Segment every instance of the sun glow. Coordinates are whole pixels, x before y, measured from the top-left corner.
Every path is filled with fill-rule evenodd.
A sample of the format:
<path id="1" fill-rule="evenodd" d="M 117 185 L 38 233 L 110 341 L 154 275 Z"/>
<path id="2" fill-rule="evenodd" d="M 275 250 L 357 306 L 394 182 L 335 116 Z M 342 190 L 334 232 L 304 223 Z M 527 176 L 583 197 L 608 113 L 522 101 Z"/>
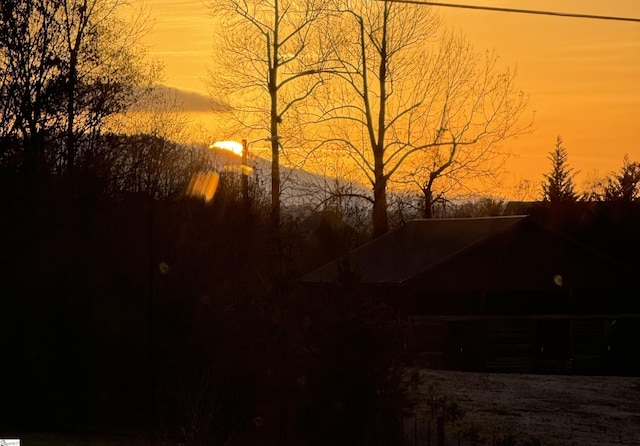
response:
<path id="1" fill-rule="evenodd" d="M 505 195 L 515 199 L 522 198 L 520 190 L 529 183 L 538 183 L 548 168 L 546 155 L 560 133 L 570 152 L 570 164 L 583 175 L 593 171 L 608 172 L 618 168 L 625 152 L 636 160 L 640 155 L 640 150 L 636 142 L 640 137 L 637 117 L 640 112 L 640 89 L 637 81 L 640 71 L 638 27 L 630 24 L 551 17 L 471 11 L 452 8 L 439 8 L 438 13 L 446 26 L 459 29 L 478 52 L 493 51 L 500 57 L 500 66 L 517 68 L 516 87 L 531 96 L 530 111 L 535 111 L 535 132 L 505 142 L 504 146 L 514 152 L 505 165 L 512 178 L 502 182 Z M 148 6 L 156 25 L 145 37 L 146 43 L 163 62 L 165 83 L 187 91 L 199 91 L 204 97 L 198 104 L 206 105 L 210 90 L 203 84 L 212 55 L 210 30 L 212 26 L 225 26 L 217 19 L 212 19 L 204 2 L 197 0 L 174 2 L 163 0 L 135 0 L 131 3 Z M 586 2 L 582 0 L 566 0 L 559 9 L 575 12 L 634 17 L 640 16 L 640 1 L 601 2 Z M 208 111 L 189 111 L 189 119 L 195 123 L 193 133 L 200 135 L 200 122 L 211 136 L 219 133 L 218 121 L 222 115 Z M 514 8 L 523 7 L 521 0 L 505 0 L 495 3 Z M 250 152 L 268 159 L 271 148 L 264 152 L 251 144 Z M 239 155 L 241 150 L 237 147 L 230 152 Z M 604 154 L 602 146 L 611 147 Z"/>
<path id="2" fill-rule="evenodd" d="M 216 148 L 230 151 L 238 155 L 242 155 L 243 149 L 243 145 L 235 141 L 219 141 L 214 143 L 209 146 L 211 148 Z"/>

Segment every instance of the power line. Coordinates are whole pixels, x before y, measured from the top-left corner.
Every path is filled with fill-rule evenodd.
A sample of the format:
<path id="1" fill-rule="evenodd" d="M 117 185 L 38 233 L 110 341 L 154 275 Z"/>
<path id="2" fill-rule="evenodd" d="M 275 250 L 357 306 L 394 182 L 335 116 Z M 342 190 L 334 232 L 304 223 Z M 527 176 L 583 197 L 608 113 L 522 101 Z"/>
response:
<path id="1" fill-rule="evenodd" d="M 608 16 L 588 14 L 573 13 L 549 11 L 510 8 L 486 6 L 461 4 L 444 3 L 425 0 L 376 0 L 379 1 L 388 1 L 394 3 L 404 3 L 429 6 L 434 6 L 488 11 L 537 15 L 588 19 L 633 22 L 640 23 L 640 18 Z"/>

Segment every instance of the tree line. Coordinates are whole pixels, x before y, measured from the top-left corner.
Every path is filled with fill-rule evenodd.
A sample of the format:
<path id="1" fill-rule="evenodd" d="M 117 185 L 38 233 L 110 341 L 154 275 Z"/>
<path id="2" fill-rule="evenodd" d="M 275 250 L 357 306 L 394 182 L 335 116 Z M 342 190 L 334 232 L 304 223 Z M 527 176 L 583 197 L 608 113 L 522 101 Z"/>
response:
<path id="1" fill-rule="evenodd" d="M 514 72 L 499 70 L 494 54 L 478 55 L 457 36 L 447 35 L 433 52 L 423 50 L 441 24 L 429 12 L 389 3 L 275 3 L 243 9 L 240 4 L 218 3 L 220 14 L 234 13 L 221 44 L 232 52 L 216 59 L 228 67 L 213 77 L 231 111 L 230 132 L 253 131 L 248 140 L 268 139 L 272 151 L 270 198 L 258 177 L 250 177 L 251 209 L 244 206 L 238 174 L 222 172 L 214 199 L 207 203 L 184 194 L 194 173 L 220 168 L 208 148 L 177 143 L 173 138 L 182 126 L 162 98 L 155 97 L 156 66 L 145 61 L 137 30 L 145 30 L 144 16 L 134 16 L 134 23 L 121 22 L 124 0 L 8 0 L 0 5 L 0 99 L 3 113 L 0 128 L 0 312 L 4 329 L 0 344 L 3 355 L 0 431 L 133 432 L 160 444 L 389 444 L 398 438 L 397 415 L 409 401 L 400 367 L 406 326 L 391 307 L 364 292 L 345 268 L 334 293 L 309 294 L 296 288 L 296 278 L 392 226 L 415 216 L 418 205 L 396 197 L 396 212 L 388 212 L 387 187 L 392 178 L 418 187 L 427 204 L 439 198 L 435 183 L 448 177 L 448 188 L 470 176 L 494 177 L 481 161 L 502 159 L 500 141 L 527 128 L 516 124 L 527 98 L 513 88 Z M 342 201 L 356 194 L 337 181 L 322 212 L 280 213 L 280 154 L 297 166 L 304 161 L 335 166 L 336 177 L 363 172 L 369 181 L 373 229 L 345 224 L 345 217 L 363 211 Z M 160 107 L 159 111 L 125 132 L 116 118 L 144 100 Z M 455 211 L 471 215 L 498 212 L 499 205 L 491 198 Z M 302 159 L 287 149 L 305 146 Z"/>
<path id="2" fill-rule="evenodd" d="M 544 179 L 542 187 L 542 200 L 553 204 L 568 203 L 580 201 L 611 202 L 619 202 L 630 203 L 637 202 L 640 198 L 640 163 L 631 161 L 628 155 L 624 156 L 622 165 L 618 170 L 603 177 L 599 176 L 591 179 L 585 190 L 581 195 L 576 189 L 574 179 L 577 173 L 568 163 L 568 153 L 563 144 L 562 138 L 558 136 L 555 147 L 547 156 L 552 166 L 550 171 L 544 175 Z"/>
<path id="3" fill-rule="evenodd" d="M 69 1 L 52 0 L 20 1 L 2 2 L 0 14 L 0 88 L 3 112 L 0 134 L 3 143 L 0 157 L 3 167 L 18 168 L 27 175 L 36 175 L 42 172 L 71 173 L 84 156 L 97 147 L 97 138 L 103 132 L 107 117 L 123 111 L 134 102 L 149 80 L 149 71 L 139 58 L 142 51 L 138 41 L 144 25 L 136 22 L 128 24 L 119 15 L 128 3 L 120 0 L 91 0 Z"/>
<path id="4" fill-rule="evenodd" d="M 275 444 L 331 442 L 354 445 L 375 437 L 381 442 L 397 433 L 394 416 L 403 402 L 402 382 L 395 370 L 402 342 L 403 325 L 386 305 L 354 289 L 330 295 L 312 296 L 298 292 L 293 279 L 363 241 L 364 237 L 328 211 L 305 219 L 285 218 L 276 230 L 269 224 L 271 209 L 257 179 L 251 182 L 251 209 L 244 205 L 237 173 L 222 171 L 214 199 L 208 202 L 184 194 L 194 173 L 221 169 L 209 148 L 180 144 L 171 138 L 180 126 L 168 105 L 154 96 L 155 66 L 145 65 L 144 50 L 136 45 L 138 23 L 121 23 L 119 14 L 129 3 L 117 0 L 38 0 L 1 2 L 0 9 L 0 99 L 3 113 L 0 129 L 0 304 L 3 332 L 0 343 L 3 354 L 0 432 L 21 434 L 31 432 L 73 434 L 82 439 L 91 433 L 120 433 L 154 444 Z M 120 114 L 133 112 L 142 99 L 160 107 L 125 133 Z M 375 423 L 379 418 L 389 419 L 381 432 Z"/>
<path id="5" fill-rule="evenodd" d="M 289 166 L 323 168 L 327 176 L 367 182 L 371 193 L 353 193 L 327 183 L 306 185 L 307 189 L 322 190 L 331 202 L 356 197 L 370 206 L 372 233 L 377 236 L 389 229 L 388 187 L 419 190 L 424 198 L 424 215 L 429 217 L 432 204 L 451 188 L 471 187 L 468 180 L 494 182 L 507 151 L 500 142 L 530 129 L 519 121 L 528 100 L 515 86 L 515 71 L 500 69 L 495 54 L 480 55 L 458 34 L 441 32 L 442 21 L 428 9 L 396 4 L 362 4 L 358 2 L 283 2 L 279 0 L 254 8 L 251 3 L 220 2 L 210 5 L 214 20 L 226 22 L 217 41 L 211 77 L 212 94 L 228 106 L 228 113 L 219 113 L 220 135 L 241 136 L 252 141 L 268 141 L 271 147 L 270 192 L 272 225 L 279 226 L 282 188 L 280 157 L 284 155 Z M 106 135 L 120 129 L 113 124 L 117 117 L 143 102 L 157 107 L 161 99 L 153 95 L 153 86 L 160 76 L 157 66 L 147 61 L 139 40 L 150 27 L 141 11 L 129 22 L 123 20 L 131 4 L 121 0 L 40 0 L 3 2 L 0 43 L 2 74 L 1 85 L 3 109 L 0 166 L 8 172 L 20 172 L 23 178 L 41 178 L 44 173 L 68 179 L 90 168 L 125 165 Z"/>
<path id="6" fill-rule="evenodd" d="M 530 123 L 523 119 L 528 97 L 515 86 L 515 71 L 501 67 L 495 54 L 479 54 L 462 36 L 445 30 L 439 17 L 430 9 L 423 6 L 389 2 L 272 0 L 268 2 L 226 0 L 209 3 L 214 20 L 225 25 L 217 28 L 211 82 L 213 93 L 230 104 L 231 114 L 225 124 L 230 135 L 246 135 L 250 139 L 271 141 L 271 197 L 272 221 L 277 224 L 279 217 L 280 157 L 285 156 L 290 165 L 334 165 L 333 176 L 359 179 L 370 187 L 370 193 L 357 195 L 371 206 L 371 224 L 374 237 L 389 230 L 388 186 L 419 191 L 424 197 L 427 216 L 434 200 L 449 189 L 473 188 L 496 180 L 508 150 L 501 142 L 530 130 Z M 334 196 L 342 196 L 341 190 L 336 190 Z"/>

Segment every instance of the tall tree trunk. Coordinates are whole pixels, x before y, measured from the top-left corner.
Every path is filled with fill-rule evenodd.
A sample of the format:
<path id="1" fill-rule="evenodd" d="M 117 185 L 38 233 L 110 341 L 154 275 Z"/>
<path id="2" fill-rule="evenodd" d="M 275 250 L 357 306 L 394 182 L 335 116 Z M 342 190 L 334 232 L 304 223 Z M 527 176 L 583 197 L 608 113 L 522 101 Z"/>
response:
<path id="1" fill-rule="evenodd" d="M 375 238 L 387 232 L 389 227 L 387 208 L 386 186 L 387 180 L 384 176 L 376 177 L 376 181 L 373 188 L 374 196 L 374 200 L 372 214 L 373 236 Z"/>
<path id="2" fill-rule="evenodd" d="M 387 53 L 387 31 L 389 12 L 389 6 L 385 1 L 384 10 L 383 35 L 380 47 L 380 63 L 378 69 L 378 74 L 380 93 L 380 98 L 378 114 L 377 133 L 377 141 L 374 145 L 373 149 L 374 155 L 374 202 L 372 214 L 373 226 L 373 238 L 377 237 L 387 232 L 389 228 L 387 206 L 386 187 L 388 178 L 385 174 L 385 164 L 384 155 L 386 124 L 386 101 L 387 95 L 386 91 L 388 54 Z M 367 115 L 370 115 L 371 111 L 370 107 L 367 103 Z M 372 124 L 369 123 L 370 129 Z"/>
<path id="3" fill-rule="evenodd" d="M 69 68 L 67 88 L 68 101 L 67 104 L 67 127 L 66 132 L 67 154 L 67 168 L 69 173 L 72 174 L 76 160 L 77 150 L 74 132 L 74 127 L 76 115 L 76 103 L 77 99 L 76 95 L 78 87 L 78 71 L 79 57 L 85 35 L 85 31 L 89 22 L 89 6 L 87 0 L 83 0 L 81 5 L 73 5 L 73 10 L 66 12 L 72 17 L 71 22 L 67 22 L 67 33 L 69 56 Z M 77 18 L 78 22 L 75 37 L 72 36 L 73 32 L 73 20 L 75 14 L 78 14 Z M 68 4 L 64 8 L 69 8 Z"/>
<path id="4" fill-rule="evenodd" d="M 278 129 L 278 117 L 274 113 L 273 107 L 272 105 L 271 128 L 271 150 L 272 154 L 271 173 L 271 223 L 274 230 L 278 230 L 280 223 L 280 180 L 279 157 L 279 145 L 277 133 Z"/>
<path id="5" fill-rule="evenodd" d="M 66 140 L 67 170 L 70 175 L 73 171 L 76 157 L 76 149 L 74 133 L 75 113 L 75 103 L 76 99 L 75 95 L 77 82 L 77 51 L 73 48 L 71 51 L 69 80 L 67 86 L 67 119 Z"/>
<path id="6" fill-rule="evenodd" d="M 430 187 L 426 187 L 422 189 L 424 196 L 424 212 L 423 216 L 425 219 L 429 219 L 433 218 L 432 208 L 433 204 L 433 196 Z"/>
<path id="7" fill-rule="evenodd" d="M 271 101 L 270 108 L 270 125 L 271 143 L 272 161 L 271 169 L 272 173 L 271 184 L 271 221 L 272 229 L 278 233 L 280 222 L 280 180 L 279 157 L 279 146 L 278 125 L 281 119 L 278 113 L 278 79 L 279 57 L 279 31 L 278 24 L 280 19 L 279 10 L 279 1 L 274 1 L 275 24 L 273 34 L 273 55 L 271 65 L 269 72 L 268 87 Z M 269 36 L 267 36 L 267 42 L 269 43 Z M 272 46 L 268 45 L 269 49 Z"/>

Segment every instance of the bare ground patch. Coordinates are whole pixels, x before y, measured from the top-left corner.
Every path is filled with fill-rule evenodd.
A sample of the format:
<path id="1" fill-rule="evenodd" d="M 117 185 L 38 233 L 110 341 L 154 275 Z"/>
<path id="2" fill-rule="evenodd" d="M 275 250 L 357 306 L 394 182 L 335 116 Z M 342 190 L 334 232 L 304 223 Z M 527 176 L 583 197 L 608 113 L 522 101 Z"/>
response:
<path id="1" fill-rule="evenodd" d="M 426 370 L 419 370 L 421 382 L 417 398 L 416 414 L 427 414 L 429 410 L 428 400 L 429 386 L 438 394 L 456 402 L 464 412 L 464 416 L 456 423 L 458 432 L 469 432 L 475 430 L 482 433 L 485 439 L 491 437 L 491 433 L 508 432 L 527 434 L 539 441 L 541 445 L 575 446 L 594 445 L 640 445 L 640 377 L 585 376 L 479 373 Z M 461 444 L 474 444 L 469 440 Z"/>

